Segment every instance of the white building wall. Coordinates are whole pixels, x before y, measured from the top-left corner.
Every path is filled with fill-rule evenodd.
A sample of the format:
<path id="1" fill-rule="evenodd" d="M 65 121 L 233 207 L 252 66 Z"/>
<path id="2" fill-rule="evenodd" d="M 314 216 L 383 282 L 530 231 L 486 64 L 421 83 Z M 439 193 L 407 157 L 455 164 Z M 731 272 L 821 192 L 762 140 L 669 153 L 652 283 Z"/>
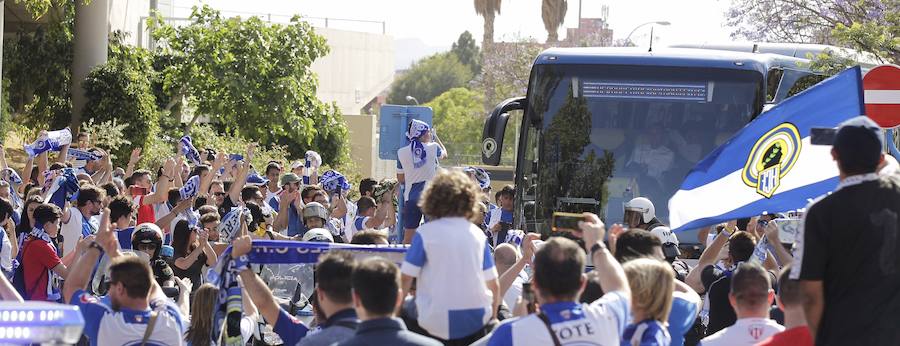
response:
<path id="1" fill-rule="evenodd" d="M 109 5 L 109 27 L 111 32 L 119 30 L 127 33 L 125 43 L 132 45 L 139 45 L 138 38 L 142 35 L 137 32 L 140 29 L 146 30 L 146 24 L 142 22 L 142 18 L 148 17 L 150 13 L 151 0 L 110 0 Z M 158 10 L 163 17 L 171 17 L 174 13 L 173 0 L 156 0 Z M 143 35 L 145 38 L 149 35 L 145 32 Z"/>
<path id="2" fill-rule="evenodd" d="M 323 102 L 336 102 L 344 114 L 357 115 L 362 114 L 362 108 L 391 84 L 394 77 L 394 45 L 392 36 L 381 34 L 340 30 L 316 27 L 315 32 L 325 37 L 330 48 L 330 53 L 313 62 L 312 69 L 318 76 L 319 82 L 317 95 Z"/>

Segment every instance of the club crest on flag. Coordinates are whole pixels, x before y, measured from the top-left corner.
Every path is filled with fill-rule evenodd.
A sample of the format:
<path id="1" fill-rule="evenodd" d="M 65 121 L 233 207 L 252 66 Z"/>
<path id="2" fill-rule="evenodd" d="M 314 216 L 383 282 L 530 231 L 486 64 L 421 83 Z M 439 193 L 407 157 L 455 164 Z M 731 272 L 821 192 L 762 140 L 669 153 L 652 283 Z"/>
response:
<path id="1" fill-rule="evenodd" d="M 755 189 L 757 193 L 767 198 L 771 198 L 776 192 L 780 184 L 781 179 L 787 175 L 796 163 L 802 148 L 802 141 L 799 130 L 794 124 L 786 122 L 775 127 L 767 132 L 757 140 L 749 154 L 741 176 L 747 186 Z"/>

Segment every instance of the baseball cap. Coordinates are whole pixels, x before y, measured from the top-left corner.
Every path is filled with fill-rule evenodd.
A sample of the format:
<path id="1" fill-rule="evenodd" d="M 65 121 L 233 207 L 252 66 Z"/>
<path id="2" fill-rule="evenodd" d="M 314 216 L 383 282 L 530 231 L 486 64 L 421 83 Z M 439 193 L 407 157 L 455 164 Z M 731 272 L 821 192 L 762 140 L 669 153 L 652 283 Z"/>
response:
<path id="1" fill-rule="evenodd" d="M 258 173 L 254 172 L 248 176 L 247 180 L 247 184 L 250 185 L 255 185 L 255 186 L 268 184 L 269 180 L 267 178 L 260 176 Z"/>
<path id="2" fill-rule="evenodd" d="M 304 166 L 304 162 L 300 161 L 294 161 L 291 166 L 292 169 L 296 169 Z"/>
<path id="3" fill-rule="evenodd" d="M 811 142 L 816 145 L 832 145 L 840 158 L 842 164 L 855 167 L 877 167 L 880 160 L 885 140 L 882 129 L 867 116 L 857 116 L 841 123 L 836 129 L 811 128 Z"/>
<path id="4" fill-rule="evenodd" d="M 283 186 L 292 183 L 298 183 L 302 181 L 302 179 L 297 175 L 293 173 L 285 173 L 280 179 L 280 185 Z"/>
<path id="5" fill-rule="evenodd" d="M 302 237 L 302 241 L 321 242 L 326 242 L 333 243 L 334 241 L 333 237 L 329 231 L 325 229 L 321 228 L 315 228 L 307 231 Z"/>

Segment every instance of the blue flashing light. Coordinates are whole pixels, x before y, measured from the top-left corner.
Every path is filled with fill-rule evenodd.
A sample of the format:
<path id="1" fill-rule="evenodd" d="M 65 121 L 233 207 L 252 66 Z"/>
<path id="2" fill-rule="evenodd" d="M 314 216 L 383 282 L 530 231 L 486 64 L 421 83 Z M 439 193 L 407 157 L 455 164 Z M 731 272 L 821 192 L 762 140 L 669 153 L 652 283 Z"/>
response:
<path id="1" fill-rule="evenodd" d="M 71 344 L 77 343 L 80 338 L 85 322 L 80 310 L 77 306 L 46 302 L 29 301 L 24 303 L 14 302 L 0 302 L 0 344 L 58 343 Z"/>

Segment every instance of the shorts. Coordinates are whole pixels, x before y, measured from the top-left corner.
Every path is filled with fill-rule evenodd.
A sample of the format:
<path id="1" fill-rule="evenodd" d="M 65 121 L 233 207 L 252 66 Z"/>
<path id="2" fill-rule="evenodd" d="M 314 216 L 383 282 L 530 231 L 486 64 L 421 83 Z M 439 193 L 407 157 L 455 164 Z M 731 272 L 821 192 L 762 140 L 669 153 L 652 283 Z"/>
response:
<path id="1" fill-rule="evenodd" d="M 402 216 L 403 220 L 403 227 L 406 229 L 413 229 L 418 228 L 422 220 L 423 214 L 418 204 L 419 199 L 422 192 L 424 190 L 425 182 L 419 182 L 412 185 L 409 194 L 409 199 L 405 202 Z"/>

